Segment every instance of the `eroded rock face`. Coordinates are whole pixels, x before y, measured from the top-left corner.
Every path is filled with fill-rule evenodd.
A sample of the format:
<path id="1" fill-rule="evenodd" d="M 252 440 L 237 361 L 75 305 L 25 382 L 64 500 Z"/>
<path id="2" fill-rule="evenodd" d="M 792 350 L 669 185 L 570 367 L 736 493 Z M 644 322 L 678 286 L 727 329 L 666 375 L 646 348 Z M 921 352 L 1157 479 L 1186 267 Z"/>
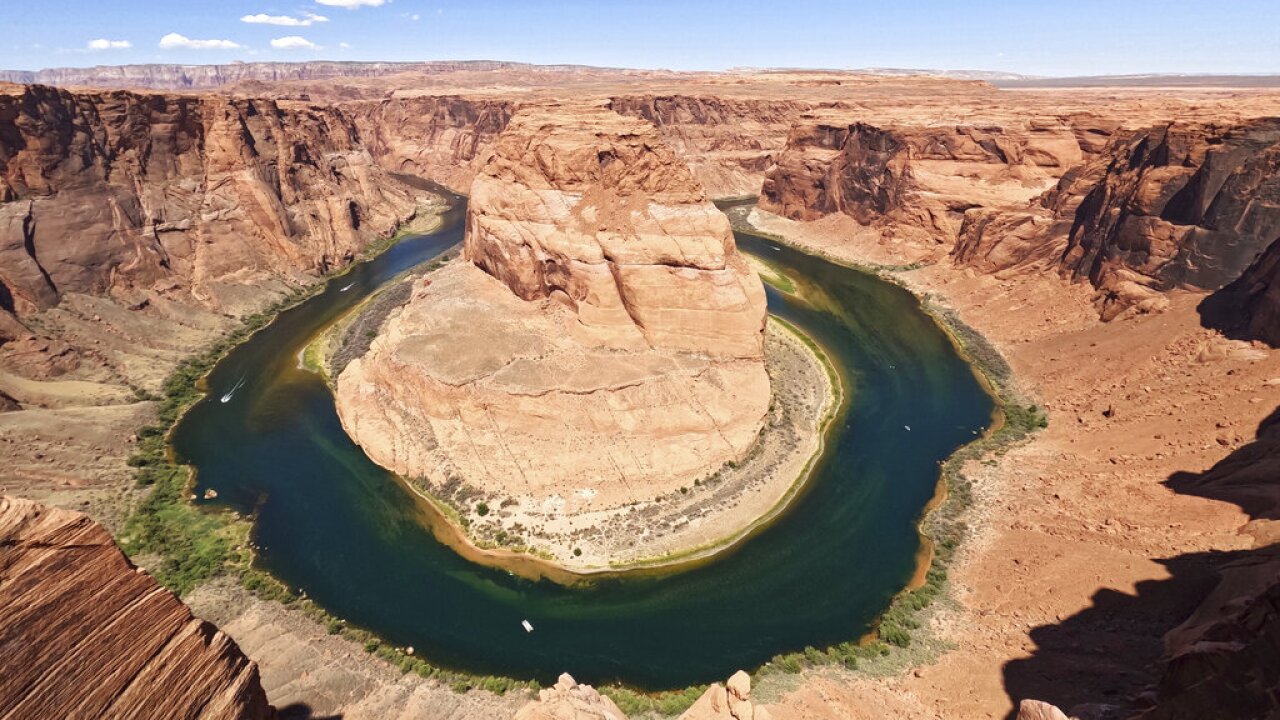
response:
<path id="1" fill-rule="evenodd" d="M 769 382 L 761 354 L 766 313 L 763 286 L 737 251 L 727 219 L 713 207 L 685 167 L 648 124 L 598 108 L 553 108 L 517 113 L 497 144 L 494 157 L 473 183 L 463 262 L 455 263 L 418 281 L 411 301 L 390 316 L 367 354 L 351 362 L 337 380 L 338 408 L 345 428 L 376 462 L 435 490 L 464 484 L 496 499 L 561 507 L 567 516 L 656 498 L 689 485 L 750 451 L 769 406 Z"/>
<path id="2" fill-rule="evenodd" d="M 1099 307 L 1105 320 L 1131 309 L 1156 311 L 1168 305 L 1163 293 L 1173 289 L 1214 290 L 1238 279 L 1252 265 L 1251 277 L 1233 289 L 1239 299 L 1258 309 L 1242 323 L 1254 337 L 1263 337 L 1260 326 L 1270 324 L 1265 277 L 1273 264 L 1260 256 L 1280 235 L 1280 120 L 1254 120 L 1231 127 L 1175 124 L 1124 134 L 1112 141 L 1101 155 L 1066 172 L 1055 190 L 1022 209 L 968 214 L 954 253 L 958 262 L 993 272 L 1057 256 L 1056 263 L 1067 276 L 1088 281 L 1099 289 Z"/>
<path id="3" fill-rule="evenodd" d="M 56 305 L 64 293 L 116 294 L 135 289 L 161 289 L 208 308 L 236 313 L 254 304 L 244 286 L 269 279 L 321 272 L 350 260 L 370 240 L 391 230 L 429 196 L 393 179 L 373 162 L 349 119 L 338 111 L 297 104 L 207 96 L 143 95 L 125 92 L 74 93 L 38 85 L 0 90 L 0 175 L 0 309 L 23 315 Z"/>
<path id="4" fill-rule="evenodd" d="M 18 718 L 220 718 L 241 720 L 276 717 L 259 683 L 257 666 L 243 655 L 233 641 L 208 623 L 194 618 L 184 605 L 145 573 L 132 566 L 102 527 L 80 514 L 10 497 L 0 499 L 0 626 L 0 716 Z"/>
<path id="5" fill-rule="evenodd" d="M 1203 321 L 1207 326 L 1224 331 L 1229 336 L 1242 339 L 1259 340 L 1280 348 L 1280 239 L 1276 240 L 1233 282 L 1204 300 L 1199 308 Z"/>
<path id="6" fill-rule="evenodd" d="M 796 124 L 789 138 L 786 149 L 766 176 L 762 189 L 761 208 L 794 220 L 811 220 L 836 212 L 849 215 L 866 225 L 899 208 L 911 185 L 908 144 L 898 133 L 861 123 L 843 124 L 820 120 Z"/>
<path id="7" fill-rule="evenodd" d="M 1229 128 L 1174 125 L 1141 131 L 1111 147 L 1106 175 L 1085 198 L 1078 211 L 1063 264 L 1068 271 L 1102 288 L 1122 277 L 1158 291 L 1181 287 L 1214 290 L 1234 280 L 1280 233 L 1280 120 L 1261 120 Z"/>
<path id="8" fill-rule="evenodd" d="M 751 702 L 751 678 L 745 671 L 737 671 L 725 684 L 713 683 L 707 690 L 687 711 L 680 716 L 679 720 L 768 720 L 772 717 L 769 712 Z"/>
<path id="9" fill-rule="evenodd" d="M 729 221 L 710 202 L 686 166 L 659 138 L 651 125 L 604 110 L 533 109 L 517 115 L 496 145 L 494 155 L 472 185 L 465 245 L 466 259 L 500 280 L 524 301 L 558 297 L 575 309 L 581 323 L 610 345 L 621 348 L 649 347 L 697 352 L 719 357 L 760 358 L 762 353 L 765 299 L 762 286 L 736 250 Z"/>
<path id="10" fill-rule="evenodd" d="M 611 699 L 602 695 L 591 686 L 577 683 L 572 676 L 564 672 L 553 687 L 540 690 L 538 700 L 530 702 L 516 713 L 514 720 L 626 720 L 626 717 Z"/>
<path id="11" fill-rule="evenodd" d="M 1139 716 L 1142 720 L 1227 720 L 1231 718 L 1271 718 L 1280 713 L 1280 697 L 1275 693 L 1280 684 L 1280 545 L 1271 545 L 1223 567 L 1220 583 L 1188 621 L 1166 635 L 1167 661 L 1152 708 Z"/>

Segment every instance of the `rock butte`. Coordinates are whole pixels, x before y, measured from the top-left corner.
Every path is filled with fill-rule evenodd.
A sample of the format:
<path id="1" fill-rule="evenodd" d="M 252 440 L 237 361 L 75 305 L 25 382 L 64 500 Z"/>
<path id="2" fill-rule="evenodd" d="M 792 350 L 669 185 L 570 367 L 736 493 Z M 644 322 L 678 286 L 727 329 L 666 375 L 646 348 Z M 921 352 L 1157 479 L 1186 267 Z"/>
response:
<path id="1" fill-rule="evenodd" d="M 192 615 L 180 600 L 127 560 L 104 529 L 84 515 L 0 495 L 0 678 L 0 718 L 224 718 L 228 720 L 274 719 L 275 715 L 259 682 L 258 669 L 224 633 Z"/>
<path id="2" fill-rule="evenodd" d="M 563 503 L 565 512 L 612 507 L 668 494 L 744 456 L 755 441 L 769 406 L 769 382 L 763 362 L 765 298 L 762 284 L 736 249 L 729 223 L 650 124 L 599 107 L 553 107 L 524 110 L 513 118 L 472 186 L 465 241 L 465 260 L 420 280 L 409 303 L 392 315 L 366 355 L 350 363 L 337 380 L 336 397 L 344 427 L 377 463 L 436 488 L 461 481 L 493 497 Z"/>

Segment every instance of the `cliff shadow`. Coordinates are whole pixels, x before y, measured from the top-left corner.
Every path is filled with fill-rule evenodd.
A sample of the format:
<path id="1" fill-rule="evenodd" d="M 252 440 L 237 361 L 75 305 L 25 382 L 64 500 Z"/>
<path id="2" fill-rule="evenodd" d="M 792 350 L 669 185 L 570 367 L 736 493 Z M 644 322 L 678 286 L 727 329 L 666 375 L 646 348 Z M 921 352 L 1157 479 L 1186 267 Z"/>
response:
<path id="1" fill-rule="evenodd" d="M 1134 595 L 1110 589 L 1099 589 L 1086 609 L 1060 622 L 1037 627 L 1029 633 L 1036 646 L 1031 657 L 1007 662 L 1003 670 L 1005 689 L 1015 709 L 1007 717 L 1015 718 L 1020 700 L 1035 699 L 1051 703 L 1073 715 L 1090 720 L 1128 717 L 1147 708 L 1163 693 L 1157 688 L 1165 674 L 1166 656 L 1165 635 L 1189 620 L 1218 584 L 1226 568 L 1263 559 L 1269 548 L 1239 551 L 1188 553 L 1156 561 L 1168 568 L 1169 578 L 1138 583 Z M 1204 473 L 1176 472 L 1163 483 L 1175 492 L 1234 503 L 1256 520 L 1280 520 L 1280 407 L 1258 425 L 1255 440 L 1235 450 Z"/>
<path id="2" fill-rule="evenodd" d="M 342 714 L 316 714 L 311 707 L 303 703 L 294 703 L 277 709 L 277 716 L 278 720 L 342 720 Z"/>

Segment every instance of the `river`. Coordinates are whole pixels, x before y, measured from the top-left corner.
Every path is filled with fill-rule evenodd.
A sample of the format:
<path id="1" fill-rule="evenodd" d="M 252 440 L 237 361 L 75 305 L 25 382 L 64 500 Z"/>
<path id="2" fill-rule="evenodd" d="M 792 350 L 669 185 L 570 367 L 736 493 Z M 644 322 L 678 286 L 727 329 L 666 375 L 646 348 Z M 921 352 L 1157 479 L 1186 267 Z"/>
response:
<path id="1" fill-rule="evenodd" d="M 210 394 L 186 414 L 172 435 L 176 455 L 197 469 L 198 492 L 215 488 L 218 503 L 254 515 L 259 565 L 339 616 L 447 668 L 549 681 L 565 670 L 586 683 L 619 682 L 645 689 L 665 689 L 722 679 L 738 668 L 752 669 L 776 654 L 846 641 L 862 635 L 913 575 L 920 540 L 914 525 L 935 491 L 940 462 L 989 425 L 994 402 L 946 336 L 908 291 L 863 272 L 843 267 L 755 236 L 738 234 L 739 247 L 783 271 L 799 289 L 793 296 L 768 288 L 768 308 L 823 344 L 852 393 L 852 403 L 832 422 L 824 454 L 807 489 L 775 524 L 712 563 L 682 572 L 606 579 L 579 588 L 532 580 L 469 562 L 432 537 L 425 505 L 396 478 L 371 462 L 340 426 L 331 393 L 319 376 L 298 367 L 298 353 L 315 333 L 393 278 L 457 245 L 463 236 L 458 210 L 440 232 L 404 240 L 328 284 L 323 292 L 283 314 L 220 362 L 208 377 Z"/>

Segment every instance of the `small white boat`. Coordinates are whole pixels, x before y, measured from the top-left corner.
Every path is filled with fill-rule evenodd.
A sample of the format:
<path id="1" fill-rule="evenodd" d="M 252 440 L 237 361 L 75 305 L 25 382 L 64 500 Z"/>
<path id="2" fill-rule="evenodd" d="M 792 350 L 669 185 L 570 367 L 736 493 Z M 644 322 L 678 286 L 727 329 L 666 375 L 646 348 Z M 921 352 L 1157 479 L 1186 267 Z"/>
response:
<path id="1" fill-rule="evenodd" d="M 355 282 L 354 281 L 340 288 L 340 292 L 345 292 L 354 286 Z"/>
<path id="2" fill-rule="evenodd" d="M 533 625 L 526 619 L 521 621 L 521 623 L 526 632 L 529 633 L 533 632 Z"/>
<path id="3" fill-rule="evenodd" d="M 907 431 L 911 431 L 911 429 L 909 425 L 904 425 L 904 427 Z"/>
<path id="4" fill-rule="evenodd" d="M 244 383 L 246 378 L 242 377 L 231 389 L 220 398 L 220 403 L 228 403 L 232 398 L 234 394 Z"/>

